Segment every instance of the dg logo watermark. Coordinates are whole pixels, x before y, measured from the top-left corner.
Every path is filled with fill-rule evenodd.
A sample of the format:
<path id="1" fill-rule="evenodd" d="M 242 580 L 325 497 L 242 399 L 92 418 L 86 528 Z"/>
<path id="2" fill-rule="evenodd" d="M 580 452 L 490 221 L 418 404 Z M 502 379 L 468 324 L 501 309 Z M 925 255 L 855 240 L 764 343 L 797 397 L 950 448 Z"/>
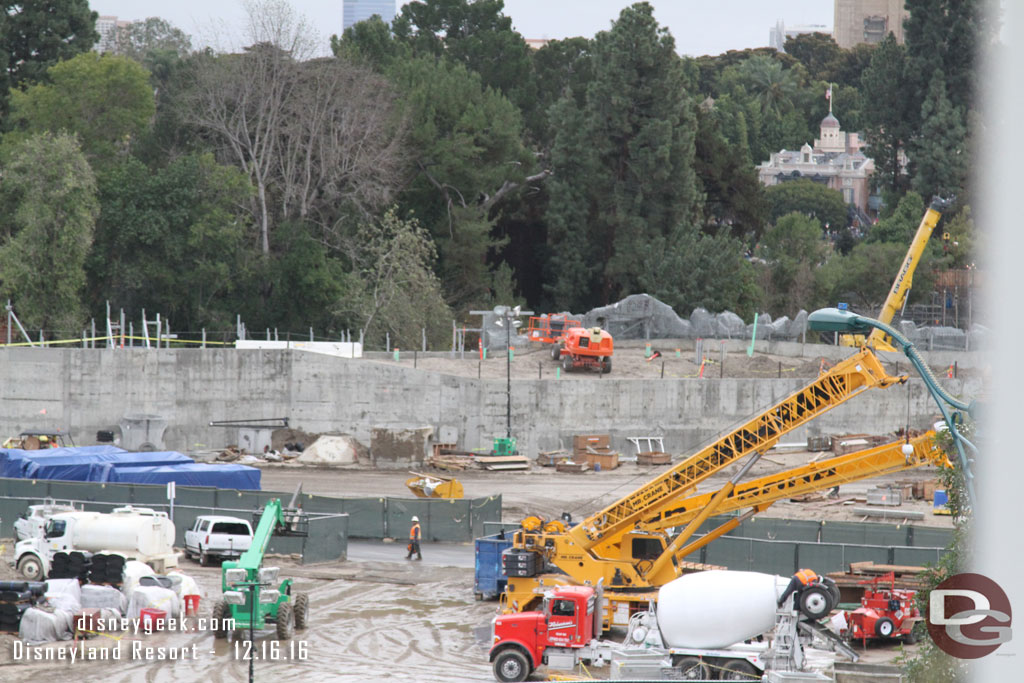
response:
<path id="1" fill-rule="evenodd" d="M 927 622 L 929 633 L 934 643 L 947 654 L 964 659 L 976 659 L 992 653 L 1002 644 L 1011 640 L 1011 609 L 1008 597 L 998 584 L 982 574 L 962 573 L 943 580 L 930 594 Z"/>

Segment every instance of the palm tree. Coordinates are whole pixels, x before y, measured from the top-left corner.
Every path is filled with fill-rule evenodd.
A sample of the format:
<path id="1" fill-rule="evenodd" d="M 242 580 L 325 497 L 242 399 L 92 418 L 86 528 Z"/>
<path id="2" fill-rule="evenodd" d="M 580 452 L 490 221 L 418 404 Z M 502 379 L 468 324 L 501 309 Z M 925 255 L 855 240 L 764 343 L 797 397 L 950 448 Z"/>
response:
<path id="1" fill-rule="evenodd" d="M 787 69 L 778 61 L 768 56 L 756 55 L 744 61 L 739 70 L 744 85 L 759 98 L 762 113 L 779 117 L 793 110 L 793 97 L 798 88 L 797 78 L 793 72 Z"/>

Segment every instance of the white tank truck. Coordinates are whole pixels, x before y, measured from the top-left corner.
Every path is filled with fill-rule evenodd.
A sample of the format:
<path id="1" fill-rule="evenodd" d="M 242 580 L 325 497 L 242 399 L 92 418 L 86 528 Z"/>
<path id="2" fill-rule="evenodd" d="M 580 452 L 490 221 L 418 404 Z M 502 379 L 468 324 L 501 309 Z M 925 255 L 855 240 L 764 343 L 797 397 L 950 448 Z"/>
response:
<path id="1" fill-rule="evenodd" d="M 35 581 L 42 580 L 49 574 L 54 553 L 80 551 L 94 553 L 117 554 L 149 564 L 158 573 L 164 573 L 167 568 L 177 566 L 178 555 L 174 552 L 175 526 L 164 512 L 129 506 L 115 509 L 110 513 L 80 511 L 59 513 L 50 516 L 40 534 L 18 542 L 15 547 L 15 566 L 26 579 Z"/>
<path id="2" fill-rule="evenodd" d="M 838 588 L 826 581 L 806 587 L 799 598 L 788 597 L 781 607 L 777 603 L 790 581 L 785 577 L 753 572 L 712 570 L 685 575 L 662 586 L 649 610 L 633 614 L 623 643 L 596 639 L 601 632 L 601 587 L 567 586 L 554 588 L 544 597 L 542 611 L 495 616 L 490 657 L 498 681 L 524 681 L 535 668 L 545 664 L 549 669 L 572 670 L 582 661 L 592 666 L 610 665 L 609 679 L 758 680 L 769 670 L 802 671 L 813 677 L 816 668 L 829 668 L 835 654 L 808 648 L 815 632 L 827 638 L 829 631 L 816 622 L 828 615 L 838 601 Z M 843 652 L 855 659 L 857 654 L 845 647 Z"/>

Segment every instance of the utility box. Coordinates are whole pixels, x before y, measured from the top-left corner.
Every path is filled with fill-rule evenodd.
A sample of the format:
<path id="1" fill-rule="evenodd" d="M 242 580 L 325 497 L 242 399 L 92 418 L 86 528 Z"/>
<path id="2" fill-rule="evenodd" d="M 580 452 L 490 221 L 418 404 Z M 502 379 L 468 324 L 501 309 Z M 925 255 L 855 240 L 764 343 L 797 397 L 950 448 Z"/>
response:
<path id="1" fill-rule="evenodd" d="M 274 429 L 268 428 L 239 428 L 237 446 L 245 452 L 256 454 L 260 454 L 272 448 L 272 436 Z"/>

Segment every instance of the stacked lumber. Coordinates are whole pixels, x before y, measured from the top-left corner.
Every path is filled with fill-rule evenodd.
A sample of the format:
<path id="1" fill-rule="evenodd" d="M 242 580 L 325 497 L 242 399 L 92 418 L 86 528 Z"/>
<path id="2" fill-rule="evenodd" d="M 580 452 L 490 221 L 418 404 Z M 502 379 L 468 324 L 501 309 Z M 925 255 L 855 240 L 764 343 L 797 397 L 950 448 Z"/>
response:
<path id="1" fill-rule="evenodd" d="M 580 462 L 568 461 L 563 461 L 556 464 L 556 471 L 560 472 L 577 473 L 582 473 L 588 471 L 590 468 L 590 464 L 584 461 Z"/>
<path id="2" fill-rule="evenodd" d="M 435 468 L 448 471 L 462 471 L 475 466 L 474 456 L 470 455 L 442 454 L 444 455 L 435 455 L 427 459 L 426 464 Z"/>
<path id="3" fill-rule="evenodd" d="M 557 450 L 539 452 L 536 460 L 538 465 L 546 467 L 555 467 L 558 463 L 569 459 L 569 453 L 563 449 L 559 449 Z"/>
<path id="4" fill-rule="evenodd" d="M 643 466 L 667 465 L 671 463 L 671 455 L 667 453 L 656 451 L 646 451 L 637 454 L 637 464 Z"/>
<path id="5" fill-rule="evenodd" d="M 474 460 L 478 466 L 486 470 L 492 471 L 496 471 L 529 469 L 530 465 L 529 461 L 525 456 L 519 455 L 513 455 L 509 456 L 475 456 Z"/>
<path id="6" fill-rule="evenodd" d="M 902 589 L 919 590 L 925 587 L 924 574 L 927 568 L 919 566 L 877 564 L 872 561 L 850 563 L 848 572 L 837 572 L 829 573 L 828 576 L 836 580 L 837 585 L 841 588 L 848 587 L 857 587 L 863 590 L 863 582 L 892 572 L 895 577 L 895 588 Z"/>

